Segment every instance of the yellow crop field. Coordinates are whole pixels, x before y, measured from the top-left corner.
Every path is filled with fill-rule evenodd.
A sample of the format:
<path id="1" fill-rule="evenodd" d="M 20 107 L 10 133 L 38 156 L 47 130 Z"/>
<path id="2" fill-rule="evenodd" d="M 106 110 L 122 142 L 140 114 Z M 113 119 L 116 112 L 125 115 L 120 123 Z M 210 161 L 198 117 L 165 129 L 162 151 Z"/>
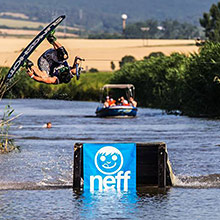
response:
<path id="1" fill-rule="evenodd" d="M 25 38 L 29 37 L 33 36 L 33 37 L 37 35 L 39 32 L 39 30 L 30 30 L 14 29 L 6 29 L 0 28 L 0 33 L 2 36 L 6 36 L 8 37 L 12 36 L 21 37 L 27 37 Z M 78 37 L 78 35 L 70 33 L 65 33 L 65 32 L 61 30 L 62 31 L 56 32 L 56 36 L 61 37 L 69 37 L 74 38 Z"/>
<path id="2" fill-rule="evenodd" d="M 0 18 L 0 26 L 6 26 L 12 28 L 25 28 L 23 27 L 30 28 L 36 28 L 34 29 L 41 27 L 45 27 L 48 23 L 33 22 L 33 21 L 24 20 L 10 19 Z M 69 26 L 65 27 L 66 29 L 73 30 L 79 30 L 79 29 L 75 27 L 70 27 Z M 62 23 L 59 27 L 60 29 L 64 28 L 64 26 L 62 26 Z"/>
<path id="3" fill-rule="evenodd" d="M 100 40 L 78 39 L 60 39 L 59 41 L 63 44 L 69 53 L 69 63 L 72 64 L 73 60 L 76 55 L 80 56 L 86 59 L 83 65 L 85 69 L 96 68 L 100 71 L 110 71 L 111 69 L 110 63 L 113 61 L 117 70 L 119 67 L 119 61 L 126 55 L 130 55 L 134 56 L 137 60 L 141 60 L 144 56 L 148 56 L 151 52 L 162 52 L 166 55 L 176 52 L 187 54 L 197 52 L 199 48 L 195 44 L 195 40 L 128 40 Z M 25 48 L 32 39 L 12 38 L 0 38 L 0 66 L 11 66 L 23 48 Z M 50 48 L 52 46 L 45 40 L 34 52 L 29 58 L 36 63 L 38 58 L 45 50 Z"/>
<path id="4" fill-rule="evenodd" d="M 0 18 L 0 25 L 3 26 L 3 25 L 6 26 L 14 28 L 21 28 L 25 27 L 32 28 L 38 28 L 40 26 L 44 27 L 45 25 L 45 23 L 35 22 L 23 20 L 11 19 Z"/>

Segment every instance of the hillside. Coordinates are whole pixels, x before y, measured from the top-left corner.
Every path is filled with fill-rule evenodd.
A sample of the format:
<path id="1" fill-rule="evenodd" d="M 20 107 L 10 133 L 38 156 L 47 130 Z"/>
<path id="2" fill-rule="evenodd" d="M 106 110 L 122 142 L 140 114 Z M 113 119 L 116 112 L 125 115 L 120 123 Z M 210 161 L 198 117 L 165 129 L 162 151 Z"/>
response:
<path id="1" fill-rule="evenodd" d="M 219 2 L 215 0 L 208 0 L 204 1 L 198 0 L 168 0 L 170 1 L 161 0 L 85 0 L 76 1 L 70 0 L 65 0 L 61 1 L 55 0 L 37 0 L 33 1 L 25 0 L 9 0 L 11 1 L 0 0 L 0 12 L 11 12 L 22 13 L 29 17 L 31 20 L 35 20 L 39 22 L 47 22 L 56 16 L 62 14 L 68 15 L 66 21 L 68 25 L 74 26 L 78 25 L 83 26 L 91 30 L 104 30 L 112 31 L 121 29 L 121 14 L 125 12 L 128 16 L 128 23 L 150 19 L 164 20 L 167 19 L 176 19 L 182 22 L 186 21 L 197 25 L 200 17 L 201 19 L 203 13 L 209 11 L 209 9 L 213 3 Z"/>

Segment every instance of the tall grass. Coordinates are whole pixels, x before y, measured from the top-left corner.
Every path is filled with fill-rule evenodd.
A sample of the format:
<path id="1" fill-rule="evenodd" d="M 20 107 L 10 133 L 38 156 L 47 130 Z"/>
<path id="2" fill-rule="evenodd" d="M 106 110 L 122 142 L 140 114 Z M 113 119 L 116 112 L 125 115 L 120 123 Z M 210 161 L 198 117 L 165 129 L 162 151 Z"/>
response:
<path id="1" fill-rule="evenodd" d="M 14 109 L 12 109 L 10 105 L 7 105 L 5 108 L 4 113 L 1 120 L 0 121 L 0 153 L 6 153 L 20 148 L 17 146 L 15 146 L 14 141 L 9 134 L 9 131 L 11 124 L 12 121 L 20 115 L 11 118 L 13 111 L 14 113 Z M 13 85 L 14 84 L 9 84 L 6 80 L 6 76 L 3 76 L 3 69 L 0 69 L 0 100 L 1 100 L 7 90 L 9 90 Z"/>
<path id="2" fill-rule="evenodd" d="M 19 150 L 19 146 L 16 146 L 14 142 L 14 139 L 9 135 L 9 131 L 12 121 L 16 118 L 20 116 L 18 115 L 16 116 L 11 118 L 11 116 L 14 111 L 14 109 L 12 109 L 10 105 L 7 105 L 5 108 L 5 110 L 2 118 L 0 122 L 0 153 L 6 153 L 10 152 L 14 150 Z"/>

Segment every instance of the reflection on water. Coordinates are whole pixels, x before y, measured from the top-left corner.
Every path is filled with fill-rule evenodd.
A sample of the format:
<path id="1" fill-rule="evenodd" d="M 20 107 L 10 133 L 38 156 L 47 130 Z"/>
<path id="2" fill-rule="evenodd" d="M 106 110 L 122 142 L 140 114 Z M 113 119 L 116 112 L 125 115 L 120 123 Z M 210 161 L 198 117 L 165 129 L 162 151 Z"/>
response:
<path id="1" fill-rule="evenodd" d="M 216 190 L 212 189 L 191 189 L 173 188 L 165 194 L 151 194 L 145 193 L 140 195 L 133 193 L 125 193 L 121 194 L 115 193 L 106 193 L 84 194 L 80 195 L 73 193 L 71 189 L 58 190 L 36 191 L 27 190 L 23 191 L 0 191 L 0 207 L 1 219 L 151 219 L 165 219 L 169 220 L 180 219 L 208 219 L 215 220 L 220 218 L 219 207 L 220 198 L 216 194 Z M 214 202 L 213 197 L 216 197 Z"/>
<path id="2" fill-rule="evenodd" d="M 1 100 L 0 105 L 1 114 L 6 104 L 11 104 L 17 114 L 24 113 L 11 125 L 11 134 L 15 135 L 15 142 L 20 146 L 21 152 L 15 152 L 8 154 L 0 155 L 0 219 L 93 219 L 97 217 L 111 219 L 216 219 L 220 219 L 219 199 L 220 177 L 220 165 L 219 161 L 220 151 L 219 121 L 166 115 L 160 110 L 139 108 L 138 117 L 130 119 L 108 119 L 94 117 L 97 103 L 91 102 L 76 102 L 52 100 Z M 72 191 L 72 169 L 73 147 L 75 142 L 157 142 L 162 141 L 167 144 L 172 167 L 177 177 L 176 187 L 166 191 L 151 191 L 142 189 L 136 193 L 89 193 L 77 194 Z M 48 121 L 52 121 L 52 129 L 46 129 L 42 127 Z"/>
<path id="3" fill-rule="evenodd" d="M 129 216 L 138 216 L 137 210 L 135 206 L 138 201 L 138 196 L 134 193 L 111 193 L 113 192 L 96 193 L 92 194 L 88 192 L 83 194 L 81 200 L 82 204 L 81 205 L 82 209 L 80 211 L 80 216 L 84 219 L 94 219 L 98 216 L 107 216 L 105 217 L 116 219 L 119 215 L 120 217 L 121 218 L 126 218 Z"/>

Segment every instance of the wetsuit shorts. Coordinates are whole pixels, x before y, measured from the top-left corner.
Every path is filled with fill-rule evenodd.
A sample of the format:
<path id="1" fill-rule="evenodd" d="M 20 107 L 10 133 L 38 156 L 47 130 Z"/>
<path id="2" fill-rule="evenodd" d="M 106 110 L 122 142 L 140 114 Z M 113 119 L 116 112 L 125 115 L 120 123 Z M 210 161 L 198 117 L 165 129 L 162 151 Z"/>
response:
<path id="1" fill-rule="evenodd" d="M 48 75 L 53 76 L 54 68 L 55 68 L 62 64 L 62 62 L 60 61 L 58 61 L 57 52 L 56 50 L 51 48 L 46 51 L 39 57 L 38 62 L 38 66 L 41 71 L 45 71 Z"/>

